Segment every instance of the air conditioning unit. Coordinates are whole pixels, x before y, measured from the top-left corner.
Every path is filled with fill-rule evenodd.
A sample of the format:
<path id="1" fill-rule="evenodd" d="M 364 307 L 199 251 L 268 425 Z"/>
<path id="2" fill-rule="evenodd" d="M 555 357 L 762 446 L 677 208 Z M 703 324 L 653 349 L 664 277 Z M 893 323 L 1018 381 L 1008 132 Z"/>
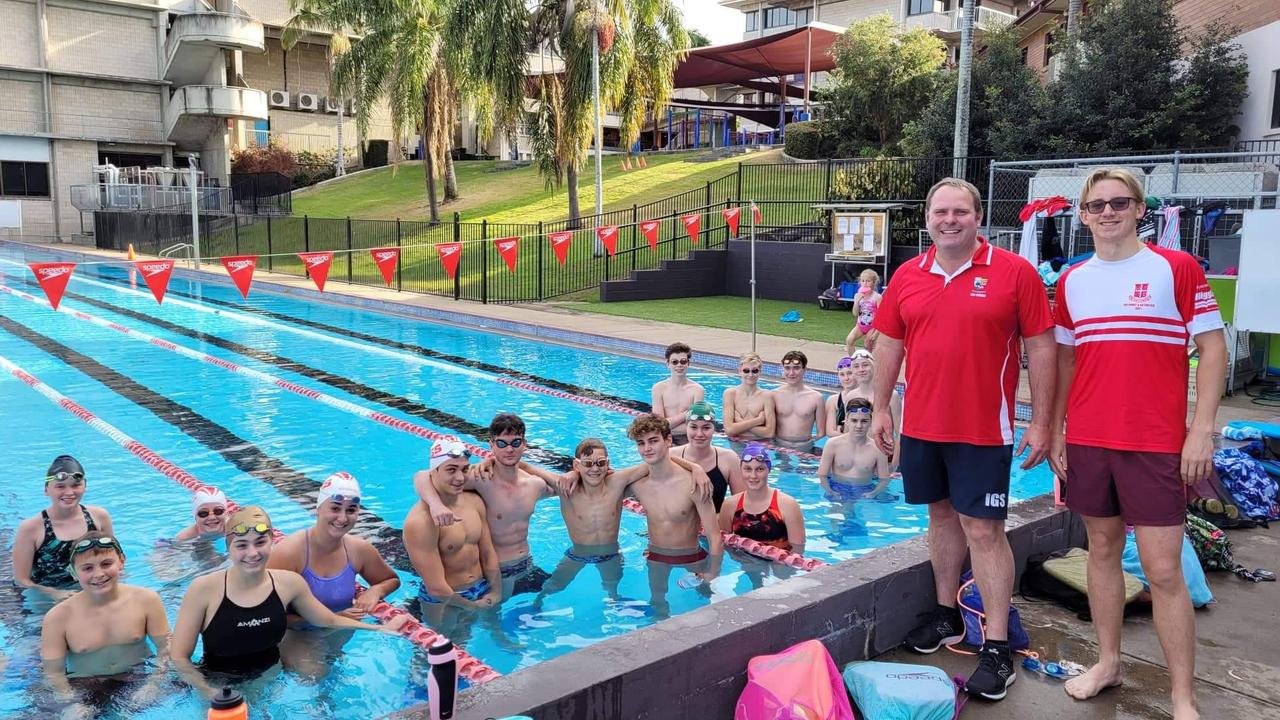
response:
<path id="1" fill-rule="evenodd" d="M 288 109 L 290 106 L 290 92 L 279 90 L 271 90 L 269 93 L 269 107 L 274 108 L 281 108 Z"/>
<path id="2" fill-rule="evenodd" d="M 303 111 L 317 112 L 320 108 L 320 99 L 318 95 L 306 93 L 298 93 L 298 110 Z"/>
<path id="3" fill-rule="evenodd" d="M 325 113 L 336 114 L 341 109 L 345 112 L 349 110 L 346 103 L 336 96 L 327 96 L 325 100 Z"/>

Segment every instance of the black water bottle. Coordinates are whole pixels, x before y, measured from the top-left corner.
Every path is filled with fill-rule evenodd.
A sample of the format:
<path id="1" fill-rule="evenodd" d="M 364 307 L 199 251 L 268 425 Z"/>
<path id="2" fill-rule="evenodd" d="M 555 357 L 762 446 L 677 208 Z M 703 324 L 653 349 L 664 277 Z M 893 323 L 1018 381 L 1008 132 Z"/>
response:
<path id="1" fill-rule="evenodd" d="M 443 637 L 439 637 L 428 650 L 428 660 L 430 664 L 430 672 L 428 680 L 430 720 L 449 720 L 454 717 L 454 705 L 457 692 L 457 654 L 451 641 Z"/>

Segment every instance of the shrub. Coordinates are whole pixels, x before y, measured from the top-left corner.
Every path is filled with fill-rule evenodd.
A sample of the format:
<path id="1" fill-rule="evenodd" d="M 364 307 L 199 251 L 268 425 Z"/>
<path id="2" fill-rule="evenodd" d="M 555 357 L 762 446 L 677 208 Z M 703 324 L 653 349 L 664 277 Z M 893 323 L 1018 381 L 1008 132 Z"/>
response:
<path id="1" fill-rule="evenodd" d="M 820 123 L 813 121 L 802 121 L 787 124 L 784 128 L 785 143 L 784 148 L 787 155 L 799 159 L 818 159 L 822 157 L 823 135 Z"/>
<path id="2" fill-rule="evenodd" d="M 923 197 L 916 174 L 916 164 L 909 159 L 884 157 L 876 157 L 841 162 L 833 174 L 831 182 L 832 200 L 869 201 L 885 201 L 907 198 Z"/>
<path id="3" fill-rule="evenodd" d="M 234 152 L 231 161 L 231 172 L 236 173 L 253 173 L 272 172 L 294 177 L 298 171 L 298 160 L 288 148 L 273 140 L 265 145 L 254 145 Z"/>

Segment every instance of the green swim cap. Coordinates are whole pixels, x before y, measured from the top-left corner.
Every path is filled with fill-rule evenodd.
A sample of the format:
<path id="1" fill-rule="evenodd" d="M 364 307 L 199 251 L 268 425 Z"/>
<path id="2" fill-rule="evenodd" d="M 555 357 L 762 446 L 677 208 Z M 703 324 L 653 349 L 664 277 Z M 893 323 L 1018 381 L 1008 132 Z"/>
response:
<path id="1" fill-rule="evenodd" d="M 708 403 L 704 401 L 697 401 L 690 406 L 686 416 L 687 420 L 715 421 L 715 415 L 713 407 Z"/>

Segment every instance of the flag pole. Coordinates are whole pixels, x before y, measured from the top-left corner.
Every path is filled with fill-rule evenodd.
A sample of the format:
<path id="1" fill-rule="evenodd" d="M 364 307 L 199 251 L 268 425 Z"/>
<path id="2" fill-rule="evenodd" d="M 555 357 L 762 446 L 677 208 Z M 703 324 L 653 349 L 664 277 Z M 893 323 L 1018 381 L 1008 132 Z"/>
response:
<path id="1" fill-rule="evenodd" d="M 751 268 L 750 277 L 751 309 L 751 351 L 756 352 L 757 319 L 756 304 L 756 261 L 755 244 L 756 238 L 755 201 L 751 200 L 750 252 L 750 264 Z"/>

